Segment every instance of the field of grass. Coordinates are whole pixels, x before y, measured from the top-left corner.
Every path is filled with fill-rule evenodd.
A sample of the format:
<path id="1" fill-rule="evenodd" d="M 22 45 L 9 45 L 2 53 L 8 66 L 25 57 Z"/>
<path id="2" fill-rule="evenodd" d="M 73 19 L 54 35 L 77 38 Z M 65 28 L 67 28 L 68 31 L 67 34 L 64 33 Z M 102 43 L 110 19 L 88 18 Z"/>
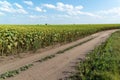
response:
<path id="1" fill-rule="evenodd" d="M 105 30 L 112 29 L 120 28 L 120 24 L 95 24 L 91 25 L 87 24 L 89 25 L 0 25 L 0 56 L 3 56 L 14 55 L 18 54 L 22 52 L 31 50 L 36 51 L 38 49 L 53 45 L 58 44 L 63 44 L 74 41 L 81 38 L 96 32 Z"/>
<path id="2" fill-rule="evenodd" d="M 78 68 L 77 66 L 77 70 L 78 72 L 71 78 L 74 80 L 120 80 L 120 31 L 117 32 L 112 34 L 110 38 L 104 43 L 98 47 L 93 51 L 89 54 L 87 56 L 85 60 L 80 62 Z"/>

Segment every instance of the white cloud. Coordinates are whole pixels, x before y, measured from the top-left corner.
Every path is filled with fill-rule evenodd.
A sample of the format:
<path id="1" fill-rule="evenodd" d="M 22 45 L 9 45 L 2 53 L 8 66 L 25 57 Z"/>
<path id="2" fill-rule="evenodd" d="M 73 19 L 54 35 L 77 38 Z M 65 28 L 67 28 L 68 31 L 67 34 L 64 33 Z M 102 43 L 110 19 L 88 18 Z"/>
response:
<path id="1" fill-rule="evenodd" d="M 74 6 L 69 4 L 64 4 L 60 2 L 58 2 L 56 8 L 57 10 L 62 11 L 70 11 L 74 9 Z"/>
<path id="2" fill-rule="evenodd" d="M 44 4 L 42 5 L 48 8 L 55 9 L 56 7 L 54 5 L 50 4 Z"/>
<path id="3" fill-rule="evenodd" d="M 61 2 L 59 2 L 55 5 L 51 4 L 43 4 L 43 8 L 44 7 L 56 10 L 67 13 L 67 14 L 72 15 L 85 15 L 95 17 L 101 17 L 99 16 L 89 12 L 85 12 L 81 11 L 84 7 L 80 5 L 78 6 L 74 6 L 70 4 L 65 4 Z"/>
<path id="4" fill-rule="evenodd" d="M 24 3 L 30 6 L 33 6 L 34 5 L 32 1 L 23 1 Z"/>
<path id="5" fill-rule="evenodd" d="M 0 16 L 5 15 L 3 12 L 0 12 Z"/>
<path id="6" fill-rule="evenodd" d="M 8 3 L 10 2 L 5 1 L 1 2 L 3 1 L 0 1 L 0 10 L 2 11 L 9 12 L 13 12 L 15 10 L 12 8 L 12 4 Z"/>
<path id="7" fill-rule="evenodd" d="M 75 8 L 76 10 L 80 10 L 83 9 L 83 6 L 76 6 Z"/>
<path id="8" fill-rule="evenodd" d="M 18 9 L 17 8 L 16 13 L 27 14 L 29 13 L 27 12 L 23 9 Z"/>
<path id="9" fill-rule="evenodd" d="M 24 10 L 24 9 L 20 4 L 16 3 L 14 3 L 12 4 L 6 1 L 0 1 L 0 11 L 12 13 L 16 13 L 27 14 L 28 12 Z M 14 8 L 15 7 L 17 8 Z"/>
<path id="10" fill-rule="evenodd" d="M 43 9 L 39 7 L 35 7 L 35 10 L 39 12 L 46 12 L 46 10 L 43 10 Z"/>
<path id="11" fill-rule="evenodd" d="M 36 11 L 42 12 L 42 9 L 39 7 L 34 8 L 36 9 Z"/>
<path id="12" fill-rule="evenodd" d="M 62 15 L 55 15 L 52 17 L 57 18 L 70 18 L 72 16 L 64 14 Z"/>
<path id="13" fill-rule="evenodd" d="M 117 8 L 114 8 L 106 10 L 99 11 L 99 14 L 103 14 L 108 15 L 112 14 L 113 15 L 120 16 L 120 7 L 115 7 Z"/>
<path id="14" fill-rule="evenodd" d="M 16 3 L 14 3 L 15 6 L 19 8 L 23 9 L 23 8 L 20 4 Z"/>
<path id="15" fill-rule="evenodd" d="M 47 17 L 48 16 L 41 15 L 30 15 L 29 18 L 36 19 L 41 19 L 39 18 L 46 19 Z"/>
<path id="16" fill-rule="evenodd" d="M 20 4 L 16 3 L 13 4 L 19 9 L 15 9 L 17 10 L 14 12 L 20 13 L 27 14 L 28 12 L 24 10 L 24 9 Z"/>

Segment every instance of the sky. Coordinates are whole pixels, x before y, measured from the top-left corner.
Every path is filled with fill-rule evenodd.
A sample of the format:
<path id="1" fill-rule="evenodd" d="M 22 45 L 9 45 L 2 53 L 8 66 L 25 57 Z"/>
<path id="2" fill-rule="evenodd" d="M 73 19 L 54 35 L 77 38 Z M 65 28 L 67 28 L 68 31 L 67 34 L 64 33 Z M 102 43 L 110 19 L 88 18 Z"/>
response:
<path id="1" fill-rule="evenodd" d="M 103 24 L 108 23 L 106 24 L 113 23 L 120 23 L 120 0 L 0 0 L 0 24 L 47 24 L 45 23 L 50 24 Z"/>

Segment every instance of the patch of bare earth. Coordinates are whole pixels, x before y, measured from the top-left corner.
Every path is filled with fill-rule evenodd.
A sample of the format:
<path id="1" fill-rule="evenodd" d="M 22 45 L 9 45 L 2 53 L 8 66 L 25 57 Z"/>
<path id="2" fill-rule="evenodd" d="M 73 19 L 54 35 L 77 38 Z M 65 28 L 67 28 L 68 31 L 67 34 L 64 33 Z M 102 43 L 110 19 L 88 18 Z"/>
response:
<path id="1" fill-rule="evenodd" d="M 53 54 L 60 50 L 62 50 L 69 47 L 84 41 L 89 39 L 91 38 L 95 38 L 91 40 L 70 50 L 69 50 L 62 54 L 57 55 L 53 58 L 44 62 L 40 63 L 38 62 L 34 63 L 34 66 L 27 70 L 22 72 L 14 77 L 12 77 L 5 80 L 65 80 L 65 77 L 68 77 L 72 72 L 70 71 L 74 71 L 74 66 L 75 66 L 77 61 L 80 59 L 84 58 L 87 53 L 92 50 L 97 46 L 106 40 L 113 32 L 118 31 L 116 30 L 108 30 L 106 31 L 99 32 L 97 33 L 92 35 L 76 41 L 62 46 L 56 47 L 58 48 L 51 49 L 41 53 L 41 54 L 37 54 L 27 57 L 20 59 L 16 59 L 16 61 L 13 61 L 9 63 L 5 62 L 8 64 L 0 65 L 0 74 L 1 74 L 7 71 L 17 69 L 22 66 L 33 62 L 42 58 L 48 55 Z M 39 51 L 37 52 L 39 53 Z"/>

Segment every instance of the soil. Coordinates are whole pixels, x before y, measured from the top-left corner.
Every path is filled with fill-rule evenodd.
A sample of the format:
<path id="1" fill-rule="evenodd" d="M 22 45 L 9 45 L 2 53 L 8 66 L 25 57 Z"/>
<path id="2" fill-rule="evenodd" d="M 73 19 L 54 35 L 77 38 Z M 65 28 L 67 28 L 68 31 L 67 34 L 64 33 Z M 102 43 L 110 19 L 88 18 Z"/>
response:
<path id="1" fill-rule="evenodd" d="M 27 70 L 22 72 L 14 77 L 12 77 L 5 80 L 66 80 L 65 78 L 69 76 L 71 73 L 75 71 L 75 68 L 74 68 L 77 62 L 82 59 L 86 57 L 84 56 L 87 54 L 97 46 L 99 45 L 107 39 L 113 32 L 118 31 L 116 30 L 106 30 L 108 31 L 104 31 L 96 33 L 87 37 L 83 38 L 71 43 L 65 45 L 59 46 L 55 47 L 57 48 L 50 49 L 46 51 L 42 52 L 37 51 L 38 54 L 33 54 L 32 56 L 28 56 L 23 58 L 12 58 L 13 60 L 10 59 L 8 62 L 8 60 L 6 61 L 4 60 L 0 62 L 0 74 L 4 73 L 4 72 L 12 70 L 17 69 L 20 67 L 33 62 L 42 58 L 48 55 L 49 55 L 53 54 L 60 50 L 62 50 L 69 47 L 79 43 L 85 41 L 92 38 L 95 38 L 85 43 L 65 52 L 62 54 L 60 54 L 51 59 L 41 63 L 37 62 L 38 63 L 34 63 L 34 66 Z"/>

